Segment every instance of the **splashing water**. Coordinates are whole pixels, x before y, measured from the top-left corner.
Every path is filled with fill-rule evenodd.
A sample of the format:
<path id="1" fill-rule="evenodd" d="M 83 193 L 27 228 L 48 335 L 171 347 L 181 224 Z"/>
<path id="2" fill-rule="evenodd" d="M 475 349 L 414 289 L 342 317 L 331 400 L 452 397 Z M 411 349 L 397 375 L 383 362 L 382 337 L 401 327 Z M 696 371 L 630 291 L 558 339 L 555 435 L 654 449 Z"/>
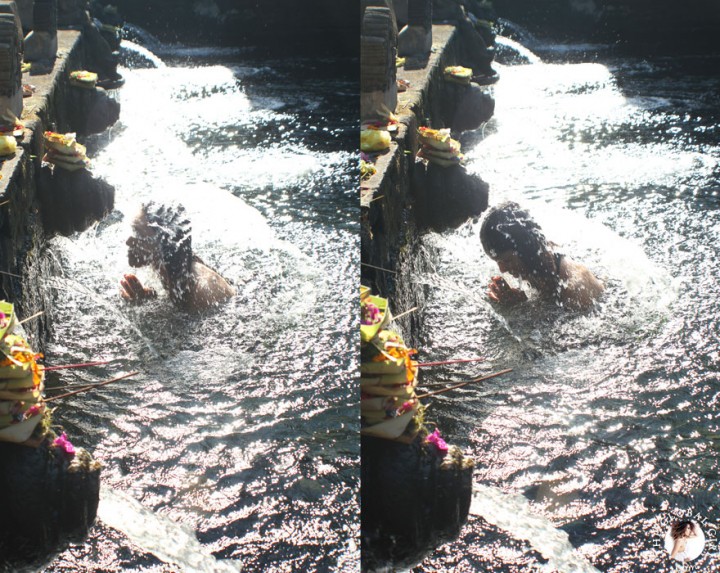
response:
<path id="1" fill-rule="evenodd" d="M 581 571 L 581 565 L 563 565 L 564 556 L 581 557 L 601 572 L 670 571 L 673 564 L 660 544 L 667 528 L 656 526 L 671 510 L 691 511 L 717 523 L 719 417 L 716 405 L 720 389 L 715 371 L 719 353 L 720 256 L 716 247 L 720 236 L 720 116 L 714 103 L 720 95 L 716 57 L 627 59 L 610 56 L 607 50 L 590 55 L 590 61 L 567 63 L 592 46 L 534 46 L 543 61 L 528 65 L 498 66 L 501 79 L 494 87 L 496 114 L 482 132 L 462 136 L 469 168 L 490 184 L 490 205 L 512 199 L 528 210 L 558 251 L 585 265 L 606 283 L 606 293 L 592 313 L 573 313 L 535 299 L 512 309 L 491 308 L 483 292 L 498 267 L 482 253 L 477 223 L 422 239 L 433 275 L 414 278 L 431 289 L 420 344 L 428 360 L 449 360 L 461 353 L 486 356 L 488 362 L 472 367 L 450 366 L 426 373 L 425 381 L 469 379 L 507 367 L 514 372 L 478 387 L 469 387 L 433 399 L 433 412 L 448 437 L 478 459 L 478 487 L 484 500 L 473 507 L 501 530 L 496 532 L 481 520 L 471 521 L 456 540 L 434 553 L 416 571 L 531 570 L 551 566 Z M 699 570 L 715 570 L 717 555 L 706 550 L 693 564 Z M 557 553 L 542 550 L 556 542 Z M 505 521 L 504 511 L 520 516 Z"/>
<path id="2" fill-rule="evenodd" d="M 514 538 L 526 540 L 548 561 L 547 571 L 556 570 L 562 573 L 599 573 L 599 571 L 578 554 L 569 542 L 567 533 L 558 530 L 547 520 L 533 514 L 529 507 L 526 499 L 517 495 L 509 495 L 496 488 L 474 483 L 470 514 L 482 517 L 488 522 L 509 532 Z"/>
<path id="3" fill-rule="evenodd" d="M 182 571 L 201 573 L 237 573 L 243 570 L 241 565 L 217 560 L 199 543 L 192 532 L 179 525 L 148 510 L 130 496 L 102 487 L 100 503 L 98 507 L 98 516 L 105 524 L 118 530 L 127 536 L 129 540 L 143 550 L 153 554 L 164 562 L 177 566 Z"/>
<path id="4" fill-rule="evenodd" d="M 101 521 L 84 543 L 60 554 L 44 572 L 94 570 L 100 555 L 107 570 L 148 570 L 173 562 L 189 571 L 235 570 L 233 562 L 242 563 L 244 571 L 328 570 L 349 571 L 359 562 L 359 548 L 350 543 L 360 529 L 357 502 L 359 450 L 353 378 L 355 366 L 353 328 L 358 209 L 354 191 L 354 138 L 347 137 L 356 115 L 346 106 L 345 93 L 357 91 L 346 61 L 295 59 L 275 61 L 247 52 L 155 44 L 165 66 L 121 69 L 127 83 L 115 93 L 122 105 L 121 120 L 107 132 L 86 140 L 95 173 L 116 187 L 115 212 L 82 235 L 53 239 L 49 249 L 62 268 L 63 277 L 50 277 L 45 286 L 54 297 L 53 336 L 48 345 L 47 363 L 72 363 L 91 356 L 113 361 L 110 365 L 48 377 L 48 387 L 100 381 L 111 377 L 118 368 L 142 372 L 131 381 L 67 399 L 55 415 L 77 444 L 87 447 L 104 464 Z M 183 203 L 192 225 L 192 250 L 238 289 L 237 296 L 216 309 L 196 314 L 183 313 L 172 305 L 153 271 L 128 268 L 126 239 L 141 202 Z M 158 298 L 140 306 L 126 306 L 119 297 L 119 277 L 131 270 L 160 293 Z M 181 541 L 166 548 L 154 527 Z"/>

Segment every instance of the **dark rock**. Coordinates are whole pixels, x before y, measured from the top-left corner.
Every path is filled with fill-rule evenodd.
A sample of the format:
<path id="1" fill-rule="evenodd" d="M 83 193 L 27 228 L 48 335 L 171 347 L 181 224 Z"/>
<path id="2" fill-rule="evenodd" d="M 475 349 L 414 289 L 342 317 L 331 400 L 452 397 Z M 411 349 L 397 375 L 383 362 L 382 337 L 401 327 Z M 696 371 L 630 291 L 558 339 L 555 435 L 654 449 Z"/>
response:
<path id="1" fill-rule="evenodd" d="M 0 443 L 0 504 L 3 509 L 3 518 L 0 523 L 0 566 L 30 562 L 56 550 L 65 540 L 84 536 L 95 519 L 99 499 L 100 477 L 100 466 L 84 449 L 77 449 L 75 456 L 71 459 L 58 449 L 51 446 L 47 439 L 37 448 L 8 443 Z"/>
<path id="2" fill-rule="evenodd" d="M 457 102 L 450 125 L 453 132 L 471 131 L 479 128 L 482 124 L 486 122 L 493 116 L 495 105 L 495 101 L 490 94 L 476 84 L 472 83 L 469 85 L 457 85 L 453 86 L 457 94 L 455 98 Z"/>
<path id="3" fill-rule="evenodd" d="M 457 536 L 468 515 L 471 500 L 473 463 L 454 447 L 443 457 L 420 437 L 410 444 L 362 436 L 361 441 L 362 468 L 361 491 L 362 571 L 371 571 L 385 568 L 398 569 L 411 567 L 440 544 Z"/>
<path id="4" fill-rule="evenodd" d="M 420 227 L 440 232 L 445 230 L 459 227 L 470 219 L 477 217 L 488 208 L 489 185 L 476 175 L 469 174 L 462 165 L 444 167 L 430 163 L 426 165 L 419 160 L 414 166 L 412 191 L 415 197 L 416 216 Z"/>
<path id="5" fill-rule="evenodd" d="M 49 235 L 58 234 L 68 236 L 75 232 L 82 232 L 112 211 L 114 203 L 115 190 L 113 186 L 101 179 L 96 178 L 86 169 L 70 171 L 57 167 L 44 166 L 41 170 L 38 182 L 38 188 L 44 229 Z"/>
<path id="6" fill-rule="evenodd" d="M 68 118 L 75 131 L 81 135 L 87 135 L 100 133 L 118 121 L 120 113 L 120 102 L 108 95 L 104 89 L 90 89 L 73 86 L 73 104 L 68 111 Z"/>

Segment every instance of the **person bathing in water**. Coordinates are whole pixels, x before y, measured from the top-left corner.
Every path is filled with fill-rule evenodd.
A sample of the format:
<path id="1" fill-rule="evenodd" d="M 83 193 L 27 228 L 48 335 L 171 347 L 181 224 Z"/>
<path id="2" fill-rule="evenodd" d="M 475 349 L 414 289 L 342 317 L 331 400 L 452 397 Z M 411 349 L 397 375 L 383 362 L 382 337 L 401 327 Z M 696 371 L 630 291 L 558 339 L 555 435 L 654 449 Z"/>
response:
<path id="1" fill-rule="evenodd" d="M 166 206 L 150 202 L 143 205 L 132 225 L 133 233 L 127 240 L 128 252 L 128 263 L 134 267 L 151 266 L 159 275 L 162 284 L 173 303 L 186 310 L 202 310 L 225 301 L 236 294 L 236 290 L 223 277 L 203 263 L 191 250 L 191 227 L 183 206 L 179 205 Z M 121 295 L 127 302 L 139 302 L 156 296 L 155 290 L 143 286 L 135 274 L 125 274 L 121 281 Z"/>
<path id="2" fill-rule="evenodd" d="M 487 214 L 481 227 L 480 237 L 484 250 L 498 265 L 500 272 L 509 274 L 525 281 L 540 294 L 541 298 L 555 301 L 571 309 L 582 310 L 591 307 L 604 291 L 604 285 L 587 268 L 564 255 L 554 252 L 538 224 L 517 203 L 507 202 L 491 209 Z M 488 296 L 494 303 L 515 304 L 527 300 L 527 295 L 520 289 L 511 288 L 501 276 L 494 276 L 489 285 Z"/>

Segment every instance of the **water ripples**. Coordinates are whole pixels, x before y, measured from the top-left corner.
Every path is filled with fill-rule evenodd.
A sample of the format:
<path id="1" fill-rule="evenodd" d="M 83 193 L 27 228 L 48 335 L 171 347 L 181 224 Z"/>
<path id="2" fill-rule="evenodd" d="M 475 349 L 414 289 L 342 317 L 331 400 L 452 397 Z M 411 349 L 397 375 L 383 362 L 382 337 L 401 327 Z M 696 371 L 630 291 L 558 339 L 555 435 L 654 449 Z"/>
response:
<path id="1" fill-rule="evenodd" d="M 119 125 L 87 142 L 96 172 L 116 186 L 116 212 L 83 235 L 55 239 L 50 247 L 63 268 L 63 276 L 48 278 L 46 286 L 55 298 L 54 333 L 46 359 L 58 364 L 102 357 L 113 363 L 87 371 L 66 371 L 51 377 L 49 386 L 101 381 L 122 371 L 139 370 L 137 377 L 65 400 L 55 415 L 79 444 L 89 448 L 104 465 L 101 522 L 84 544 L 62 553 L 46 571 L 90 570 L 97 563 L 114 570 L 168 570 L 243 571 L 354 570 L 360 551 L 349 542 L 358 532 L 359 443 L 353 379 L 355 374 L 352 311 L 359 221 L 350 153 L 305 138 L 306 128 L 326 129 L 315 110 L 328 102 L 330 110 L 343 108 L 342 95 L 356 81 L 323 69 L 317 76 L 324 92 L 299 87 L 315 73 L 310 61 L 259 62 L 244 54 L 170 48 L 157 50 L 166 60 L 165 68 L 125 70 L 126 84 L 117 94 L 123 109 Z M 178 201 L 186 207 L 193 229 L 193 250 L 238 288 L 238 295 L 222 307 L 191 316 L 176 310 L 165 296 L 136 308 L 121 304 L 116 281 L 127 269 L 125 240 L 139 203 L 151 199 L 159 202 Z M 140 270 L 141 280 L 162 290 L 155 277 Z M 184 539 L 175 548 L 163 543 L 163 536 Z M 324 67 L 345 69 L 346 62 L 325 61 Z M 175 57 L 203 58 L 179 65 Z M 287 139 L 269 135 L 285 130 Z M 294 96 L 285 98 L 290 83 Z"/>
<path id="2" fill-rule="evenodd" d="M 559 528 L 567 533 L 571 552 L 603 571 L 671 571 L 669 556 L 652 544 L 666 533 L 660 520 L 672 511 L 696 511 L 711 522 L 717 521 L 719 417 L 715 406 L 720 398 L 718 315 L 718 202 L 720 152 L 714 135 L 720 118 L 708 105 L 708 88 L 716 97 L 720 84 L 706 71 L 713 69 L 713 59 L 688 71 L 682 61 L 637 62 L 614 59 L 607 67 L 599 64 L 551 63 L 564 52 L 541 53 L 549 62 L 503 68 L 496 90 L 496 114 L 485 134 L 466 155 L 472 159 L 469 167 L 491 184 L 491 205 L 510 199 L 525 205 L 560 251 L 584 263 L 605 280 L 608 288 L 600 305 L 590 313 L 569 313 L 532 299 L 522 310 L 495 311 L 484 298 L 485 285 L 498 268 L 483 255 L 475 225 L 424 239 L 436 274 L 416 280 L 431 288 L 421 344 L 425 357 L 434 360 L 456 358 L 460 352 L 489 358 L 472 369 L 456 367 L 427 372 L 421 382 L 472 378 L 484 372 L 512 367 L 512 374 L 432 399 L 433 414 L 451 440 L 464 446 L 478 458 L 478 493 L 490 506 L 471 520 L 458 540 L 435 552 L 417 571 L 525 571 L 557 568 L 543 551 Z M 492 518 L 493 511 L 519 494 L 530 503 L 502 523 Z M 520 531 L 533 519 L 527 512 L 546 520 L 550 530 L 526 535 Z M 711 570 L 714 556 L 707 552 L 693 564 Z M 559 571 L 580 570 L 566 563 Z"/>

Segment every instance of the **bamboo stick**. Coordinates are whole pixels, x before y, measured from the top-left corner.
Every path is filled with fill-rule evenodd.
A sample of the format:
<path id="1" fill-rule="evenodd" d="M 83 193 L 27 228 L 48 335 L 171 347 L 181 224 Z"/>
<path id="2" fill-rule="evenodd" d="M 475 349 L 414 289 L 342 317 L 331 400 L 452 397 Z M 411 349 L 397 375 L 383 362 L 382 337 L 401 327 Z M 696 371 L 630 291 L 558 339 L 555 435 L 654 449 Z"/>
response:
<path id="1" fill-rule="evenodd" d="M 85 386 L 72 392 L 66 393 L 61 395 L 55 396 L 45 399 L 45 403 L 59 399 L 68 397 L 85 391 L 102 386 L 125 379 L 135 375 L 139 374 L 139 371 L 135 371 L 100 383 Z"/>
<path id="2" fill-rule="evenodd" d="M 419 399 L 422 399 L 466 386 L 467 385 L 487 380 L 501 375 L 506 374 L 512 371 L 512 369 L 506 369 L 501 371 L 497 372 L 475 379 L 458 384 L 457 385 L 426 393 L 426 394 L 415 396 Z"/>

